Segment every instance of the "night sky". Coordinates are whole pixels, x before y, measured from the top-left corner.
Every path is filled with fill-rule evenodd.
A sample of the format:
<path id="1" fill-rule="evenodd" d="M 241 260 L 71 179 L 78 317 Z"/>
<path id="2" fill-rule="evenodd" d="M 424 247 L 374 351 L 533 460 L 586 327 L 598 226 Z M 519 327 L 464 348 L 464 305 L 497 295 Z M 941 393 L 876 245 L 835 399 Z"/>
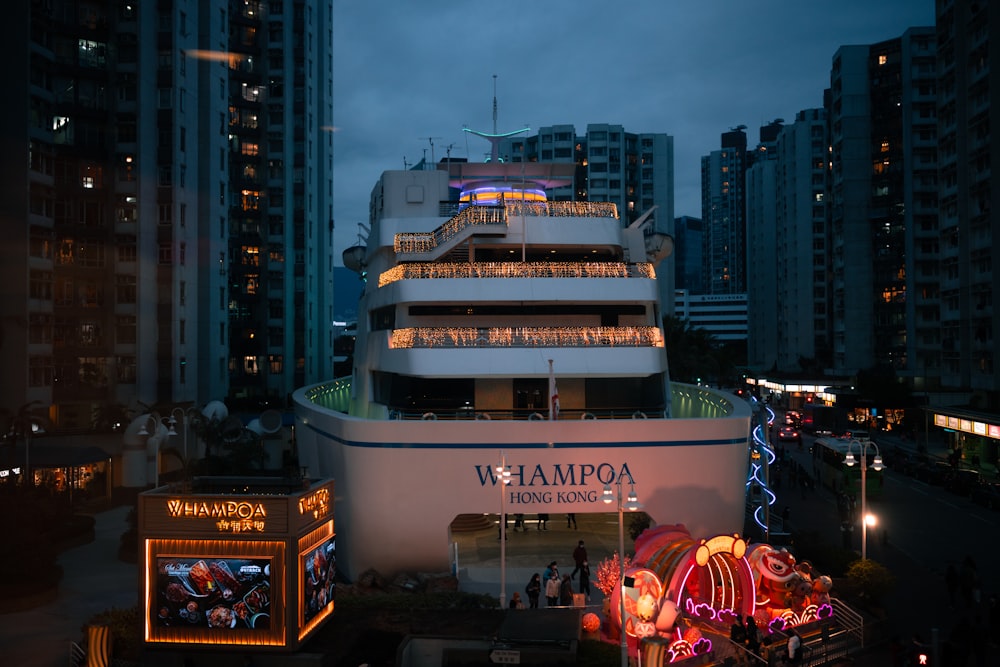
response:
<path id="1" fill-rule="evenodd" d="M 759 127 L 779 117 L 790 124 L 799 110 L 821 106 L 834 53 L 842 45 L 874 43 L 898 37 L 909 27 L 934 25 L 934 0 L 653 0 L 613 2 L 593 0 L 415 1 L 343 0 L 334 3 L 334 210 L 337 263 L 343 249 L 357 242 L 359 221 L 367 224 L 369 193 L 382 172 L 428 159 L 441 160 L 451 145 L 451 156 L 480 162 L 488 150 L 487 142 L 462 131 L 463 127 L 492 132 L 494 74 L 498 101 L 497 129 L 501 132 L 569 123 L 581 134 L 589 123 L 622 124 L 626 131 L 664 133 L 674 136 L 675 214 L 700 217 L 700 157 L 719 148 L 721 132 L 746 124 L 749 147 L 757 144 Z"/>

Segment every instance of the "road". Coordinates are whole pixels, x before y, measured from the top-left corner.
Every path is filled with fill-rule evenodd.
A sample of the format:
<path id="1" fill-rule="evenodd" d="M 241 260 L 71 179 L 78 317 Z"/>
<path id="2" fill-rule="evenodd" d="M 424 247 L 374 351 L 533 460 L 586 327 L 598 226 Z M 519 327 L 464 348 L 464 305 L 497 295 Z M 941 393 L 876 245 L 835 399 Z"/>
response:
<path id="1" fill-rule="evenodd" d="M 996 548 L 1000 545 L 1000 512 L 989 510 L 943 488 L 926 483 L 887 467 L 882 498 L 869 500 L 869 512 L 876 515 L 879 525 L 868 533 L 867 556 L 885 565 L 896 578 L 896 587 L 885 602 L 889 633 L 908 643 L 916 634 L 928 642 L 935 631 L 943 642 L 951 637 L 964 618 L 967 610 L 960 601 L 953 606 L 949 597 L 944 576 L 949 563 L 960 569 L 964 559 L 969 555 L 977 565 L 983 601 L 1000 592 L 1000 570 L 993 565 Z M 825 524 L 817 529 L 828 539 L 833 541 L 840 534 L 834 494 L 828 489 L 817 488 L 809 501 L 798 501 L 797 495 L 786 493 L 785 497 L 791 499 L 793 518 L 797 510 L 801 521 L 802 504 L 809 504 L 810 512 Z M 804 434 L 802 450 L 786 444 L 786 454 L 810 471 L 812 466 L 810 450 L 814 438 Z M 873 440 L 881 447 L 906 444 L 874 434 Z M 860 553 L 860 533 L 856 529 L 853 547 Z"/>

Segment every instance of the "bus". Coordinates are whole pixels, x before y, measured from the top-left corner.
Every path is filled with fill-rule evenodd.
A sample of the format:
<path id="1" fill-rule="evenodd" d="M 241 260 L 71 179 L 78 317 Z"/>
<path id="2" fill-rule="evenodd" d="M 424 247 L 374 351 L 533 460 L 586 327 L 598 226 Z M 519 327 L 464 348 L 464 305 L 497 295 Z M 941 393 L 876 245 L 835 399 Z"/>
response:
<path id="1" fill-rule="evenodd" d="M 822 437 L 815 440 L 812 449 L 814 473 L 818 482 L 838 493 L 843 491 L 849 496 L 858 497 L 860 489 L 861 467 L 861 450 L 856 444 L 851 445 L 857 438 Z M 883 471 L 876 471 L 871 467 L 876 453 L 874 447 L 870 447 L 867 456 L 868 469 L 866 473 L 867 499 L 880 498 L 882 495 L 884 482 Z M 854 454 L 855 462 L 854 466 L 847 466 L 844 461 L 849 450 Z"/>

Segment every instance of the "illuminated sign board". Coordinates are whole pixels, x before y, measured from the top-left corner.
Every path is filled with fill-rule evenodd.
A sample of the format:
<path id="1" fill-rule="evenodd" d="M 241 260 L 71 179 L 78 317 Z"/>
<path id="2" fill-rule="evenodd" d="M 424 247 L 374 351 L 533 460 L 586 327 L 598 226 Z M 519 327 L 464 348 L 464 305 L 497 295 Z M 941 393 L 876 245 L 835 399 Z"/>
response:
<path id="1" fill-rule="evenodd" d="M 182 558 L 158 557 L 157 561 L 156 594 L 157 609 L 156 624 L 160 627 L 194 627 L 225 631 L 270 632 L 271 611 L 271 559 L 257 558 Z"/>
<path id="2" fill-rule="evenodd" d="M 262 503 L 242 501 L 188 501 L 177 499 L 167 499 L 166 504 L 167 515 L 172 518 L 214 519 L 217 531 L 234 533 L 249 532 L 265 532 L 267 512 Z"/>
<path id="3" fill-rule="evenodd" d="M 986 422 L 976 421 L 969 419 L 935 413 L 933 416 L 934 425 L 939 427 L 996 439 L 1000 439 L 1000 424 L 994 424 Z"/>
<path id="4" fill-rule="evenodd" d="M 299 499 L 298 504 L 298 510 L 300 515 L 304 515 L 311 514 L 314 519 L 318 519 L 326 516 L 329 512 L 329 504 L 330 496 L 328 488 L 322 488 L 314 492 Z"/>

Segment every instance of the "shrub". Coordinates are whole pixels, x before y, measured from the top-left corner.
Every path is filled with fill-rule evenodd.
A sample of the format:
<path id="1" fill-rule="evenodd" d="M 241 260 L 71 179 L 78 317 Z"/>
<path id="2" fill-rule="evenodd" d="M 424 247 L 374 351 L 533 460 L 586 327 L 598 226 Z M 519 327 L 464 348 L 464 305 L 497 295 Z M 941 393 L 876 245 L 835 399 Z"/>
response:
<path id="1" fill-rule="evenodd" d="M 882 564 L 870 559 L 863 560 L 859 559 L 852 563 L 847 570 L 846 582 L 851 591 L 861 600 L 872 606 L 879 606 L 886 595 L 891 592 L 895 584 L 895 577 Z"/>

